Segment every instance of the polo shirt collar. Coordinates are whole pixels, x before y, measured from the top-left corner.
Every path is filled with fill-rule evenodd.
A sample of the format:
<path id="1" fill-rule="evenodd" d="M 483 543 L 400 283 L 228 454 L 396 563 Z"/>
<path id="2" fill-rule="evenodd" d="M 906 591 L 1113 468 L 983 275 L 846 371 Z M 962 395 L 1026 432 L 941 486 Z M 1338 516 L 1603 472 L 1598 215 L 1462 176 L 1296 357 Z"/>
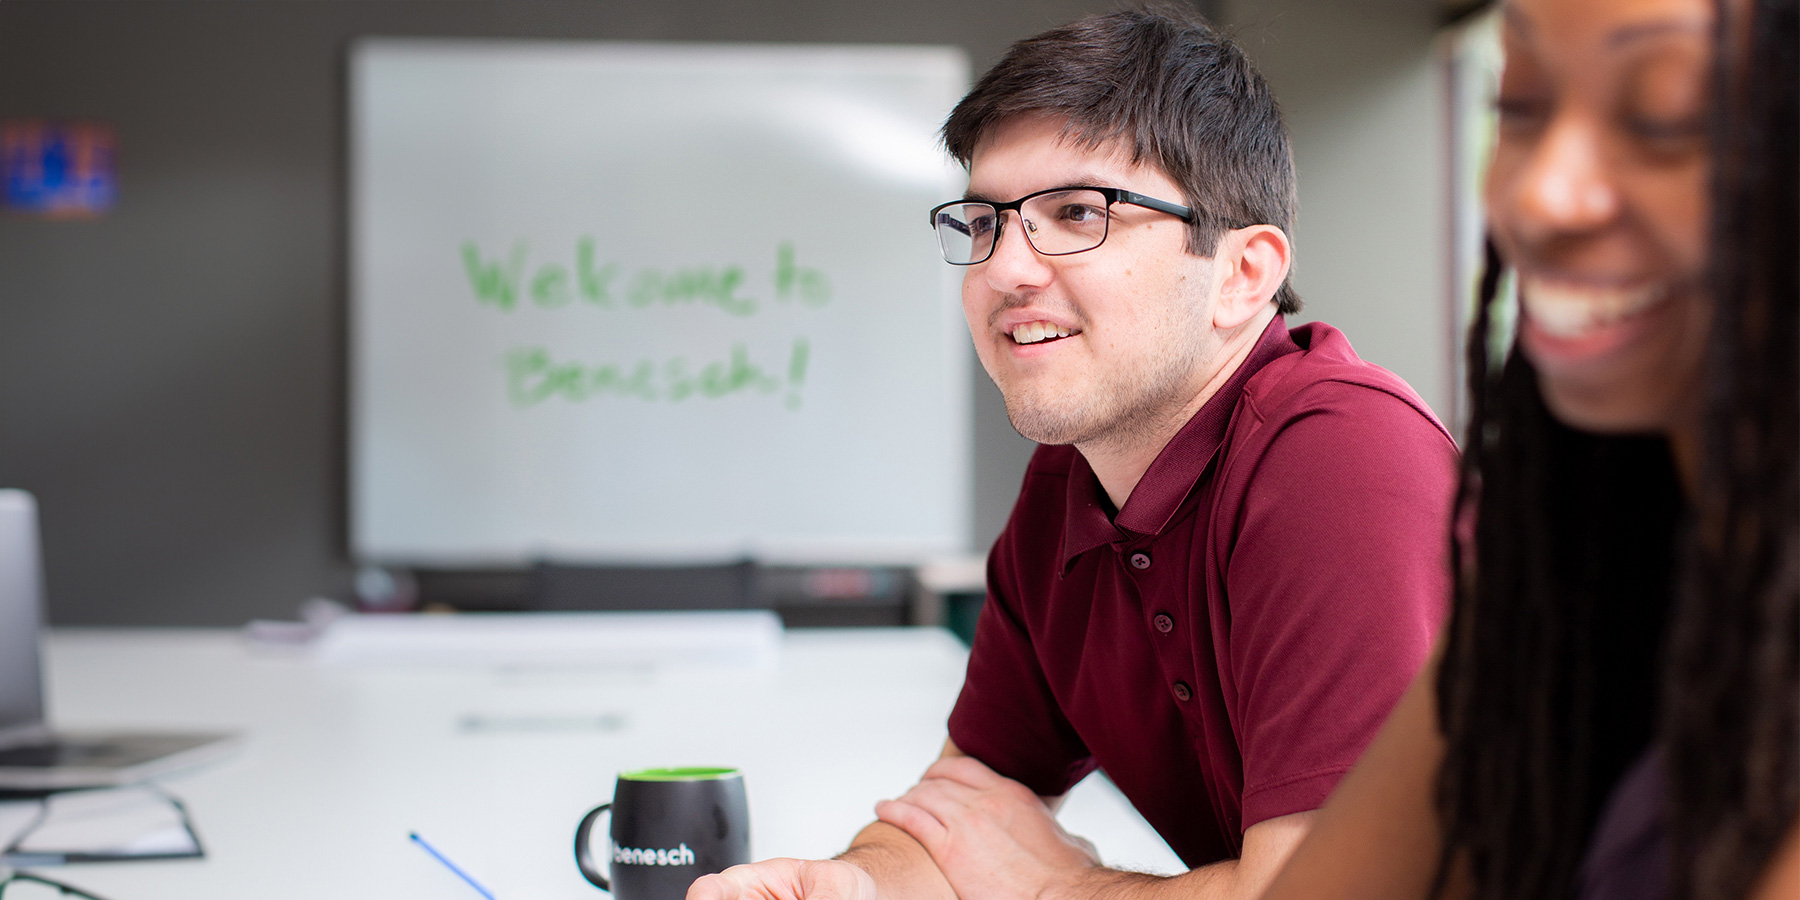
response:
<path id="1" fill-rule="evenodd" d="M 1083 455 L 1076 453 L 1070 470 L 1061 552 L 1064 574 L 1081 553 L 1111 542 L 1158 534 L 1171 522 L 1182 503 L 1204 475 L 1229 429 L 1231 418 L 1248 380 L 1268 363 L 1300 348 L 1291 338 L 1283 316 L 1274 316 L 1240 367 L 1163 448 L 1155 458 L 1116 517 L 1109 514 L 1111 503 Z"/>

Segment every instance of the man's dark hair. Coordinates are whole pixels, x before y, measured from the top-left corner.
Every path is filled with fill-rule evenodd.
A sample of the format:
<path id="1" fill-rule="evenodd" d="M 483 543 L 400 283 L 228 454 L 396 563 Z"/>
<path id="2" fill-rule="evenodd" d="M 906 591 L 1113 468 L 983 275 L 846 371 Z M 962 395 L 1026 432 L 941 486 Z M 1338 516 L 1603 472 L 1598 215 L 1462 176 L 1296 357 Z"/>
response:
<path id="1" fill-rule="evenodd" d="M 1005 123 L 1026 115 L 1066 118 L 1065 138 L 1089 149 L 1116 143 L 1128 148 L 1133 163 L 1150 162 L 1178 184 L 1197 216 L 1189 228 L 1189 250 L 1211 257 L 1224 230 L 1267 223 L 1292 236 L 1298 193 L 1287 132 L 1275 100 L 1262 77 L 1236 45 L 1187 7 L 1157 3 L 1086 18 L 1015 43 L 1006 56 L 983 76 L 952 112 L 941 131 L 946 150 L 967 167 L 979 145 Z M 1302 301 L 1285 280 L 1275 296 L 1281 314 L 1298 313 Z"/>
<path id="2" fill-rule="evenodd" d="M 1544 403 L 1532 365 L 1515 349 L 1498 369 L 1488 366 L 1502 264 L 1490 245 L 1480 312 L 1468 342 L 1473 403 L 1457 507 L 1463 521 L 1473 520 L 1473 546 L 1461 528 L 1452 540 L 1457 593 L 1437 682 L 1438 715 L 1447 746 L 1436 797 L 1445 840 L 1438 885 L 1456 863 L 1466 864 L 1477 900 L 1576 896 L 1579 865 L 1609 795 L 1637 754 L 1653 743 L 1662 752 L 1671 900 L 1746 896 L 1767 867 L 1800 808 L 1800 464 L 1800 276 L 1793 254 L 1800 230 L 1800 10 L 1795 0 L 1753 0 L 1746 29 L 1735 4 L 1720 2 L 1712 136 L 1714 179 L 1709 287 L 1715 310 L 1703 380 L 1706 408 L 1694 495 L 1685 504 L 1668 443 L 1660 437 L 1589 434 L 1557 422 Z"/>

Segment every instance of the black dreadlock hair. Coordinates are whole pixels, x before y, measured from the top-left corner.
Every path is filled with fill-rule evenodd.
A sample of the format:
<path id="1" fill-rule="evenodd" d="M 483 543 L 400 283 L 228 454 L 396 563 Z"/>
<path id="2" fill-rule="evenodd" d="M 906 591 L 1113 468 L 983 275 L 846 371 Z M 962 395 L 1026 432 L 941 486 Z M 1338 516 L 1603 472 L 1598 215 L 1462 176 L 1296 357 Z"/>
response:
<path id="1" fill-rule="evenodd" d="M 1468 343 L 1472 417 L 1466 441 L 1452 559 L 1457 594 L 1438 680 L 1438 716 L 1447 743 L 1437 799 L 1445 840 L 1437 884 L 1442 888 L 1453 860 L 1466 867 L 1480 900 L 1568 897 L 1603 803 L 1629 763 L 1655 739 L 1665 750 L 1672 898 L 1737 898 L 1747 892 L 1794 821 L 1800 789 L 1800 478 L 1800 396 L 1796 192 L 1797 43 L 1795 0 L 1755 0 L 1748 30 L 1721 13 L 1713 142 L 1716 151 L 1710 292 L 1716 309 L 1705 371 L 1707 413 L 1696 498 L 1685 505 L 1667 442 L 1662 438 L 1587 434 L 1563 425 L 1545 408 L 1531 364 L 1515 351 L 1495 373 L 1487 360 L 1502 264 L 1490 243 L 1478 317 Z"/>
<path id="2" fill-rule="evenodd" d="M 1739 897 L 1747 893 L 1795 819 L 1800 796 L 1800 512 L 1800 366 L 1795 359 L 1800 323 L 1797 209 L 1800 205 L 1800 14 L 1794 0 L 1758 0 L 1752 7 L 1748 43 L 1722 39 L 1716 80 L 1726 87 L 1720 113 L 1711 264 L 1716 306 L 1708 371 L 1708 416 L 1687 583 L 1677 603 L 1663 693 L 1665 710 L 1659 736 L 1665 748 L 1675 898 Z M 1744 34 L 1728 15 L 1721 15 L 1721 35 Z"/>

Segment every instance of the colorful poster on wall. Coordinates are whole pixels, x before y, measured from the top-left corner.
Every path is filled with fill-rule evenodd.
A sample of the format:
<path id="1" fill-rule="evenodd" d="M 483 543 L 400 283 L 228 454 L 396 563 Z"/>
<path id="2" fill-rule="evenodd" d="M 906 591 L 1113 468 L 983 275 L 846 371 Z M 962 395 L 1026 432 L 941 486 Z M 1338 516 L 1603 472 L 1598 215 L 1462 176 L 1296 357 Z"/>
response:
<path id="1" fill-rule="evenodd" d="M 93 218 L 110 211 L 117 197 L 116 136 L 110 125 L 88 121 L 59 121 L 43 119 L 23 119 L 0 122 L 0 205 L 11 213 L 48 218 Z"/>

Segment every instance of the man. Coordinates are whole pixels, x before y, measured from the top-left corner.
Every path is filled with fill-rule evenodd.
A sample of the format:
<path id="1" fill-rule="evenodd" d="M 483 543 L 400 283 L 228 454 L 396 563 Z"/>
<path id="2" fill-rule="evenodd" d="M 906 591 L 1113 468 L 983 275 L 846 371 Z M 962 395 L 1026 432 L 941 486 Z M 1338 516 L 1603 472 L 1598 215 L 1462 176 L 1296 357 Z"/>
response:
<path id="1" fill-rule="evenodd" d="M 1255 897 L 1303 835 L 1314 811 L 1365 746 L 1428 653 L 1445 594 L 1446 517 L 1455 474 L 1455 445 L 1424 404 L 1398 377 L 1358 359 L 1341 333 L 1318 323 L 1289 330 L 1282 316 L 1299 308 L 1287 281 L 1295 186 L 1285 129 L 1265 84 L 1236 47 L 1184 12 L 1159 7 L 1092 17 L 1019 43 L 956 107 L 943 130 L 947 149 L 971 171 L 967 196 L 932 213 L 948 261 L 965 266 L 964 307 L 975 346 L 1019 433 L 1040 442 L 1011 518 L 989 557 L 989 591 L 942 757 L 904 798 L 877 804 L 877 818 L 836 861 L 770 860 L 697 881 L 688 900 L 755 898 Z M 1194 870 L 1170 879 L 1112 870 L 1053 820 L 1062 795 L 1098 766 Z"/>

